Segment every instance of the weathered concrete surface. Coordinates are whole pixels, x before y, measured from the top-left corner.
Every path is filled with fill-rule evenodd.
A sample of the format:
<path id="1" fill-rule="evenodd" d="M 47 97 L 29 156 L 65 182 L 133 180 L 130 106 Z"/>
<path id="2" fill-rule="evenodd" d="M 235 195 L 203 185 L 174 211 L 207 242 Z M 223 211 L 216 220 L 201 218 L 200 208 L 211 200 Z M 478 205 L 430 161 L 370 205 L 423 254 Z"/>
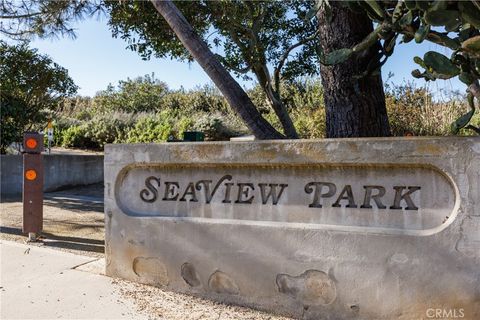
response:
<path id="1" fill-rule="evenodd" d="M 63 187 L 92 184 L 102 182 L 103 180 L 103 156 L 99 155 L 53 155 L 43 154 L 44 170 L 44 191 L 53 191 Z M 0 177 L 1 183 L 1 196 L 7 196 L 22 194 L 23 176 L 23 168 L 22 155 L 1 155 L 1 173 Z"/>
<path id="2" fill-rule="evenodd" d="M 308 319 L 430 318 L 439 315 L 475 320 L 480 314 L 480 138 L 397 138 L 221 143 L 197 143 L 121 145 L 107 145 L 105 162 L 106 274 L 165 287 L 178 291 Z M 276 205 L 268 193 L 277 193 Z"/>

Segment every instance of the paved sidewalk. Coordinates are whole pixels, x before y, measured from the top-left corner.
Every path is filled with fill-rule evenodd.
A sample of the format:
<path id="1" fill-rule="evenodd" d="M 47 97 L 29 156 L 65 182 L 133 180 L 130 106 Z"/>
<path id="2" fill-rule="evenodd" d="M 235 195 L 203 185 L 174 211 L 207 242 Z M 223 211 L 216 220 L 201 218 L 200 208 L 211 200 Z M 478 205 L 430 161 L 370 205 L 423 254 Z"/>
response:
<path id="1" fill-rule="evenodd" d="M 104 268 L 104 259 L 74 254 L 33 244 L 27 245 L 15 242 L 0 240 L 0 319 L 132 319 L 187 320 L 288 320 L 288 318 L 277 316 L 243 307 L 227 305 L 179 293 L 170 292 L 159 288 L 107 277 L 102 275 Z"/>
<path id="2" fill-rule="evenodd" d="M 139 314 L 133 301 L 122 296 L 120 292 L 114 288 L 113 279 L 96 273 L 101 272 L 102 264 L 94 264 L 98 259 L 45 248 L 25 245 L 7 241 L 0 241 L 1 262 L 0 296 L 1 304 L 0 319 L 52 319 L 56 318 L 75 319 L 147 319 L 145 315 Z M 77 269 L 72 269 L 80 265 L 83 265 Z M 80 271 L 79 269 L 91 271 Z"/>

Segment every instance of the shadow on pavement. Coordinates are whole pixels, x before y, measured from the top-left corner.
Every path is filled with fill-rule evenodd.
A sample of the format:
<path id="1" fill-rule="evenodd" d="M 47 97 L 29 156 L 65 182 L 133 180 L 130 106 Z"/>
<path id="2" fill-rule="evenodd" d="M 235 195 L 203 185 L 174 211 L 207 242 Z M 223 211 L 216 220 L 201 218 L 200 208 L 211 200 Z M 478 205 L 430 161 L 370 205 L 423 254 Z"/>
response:
<path id="1" fill-rule="evenodd" d="M 103 199 L 90 197 L 69 195 L 63 194 L 50 193 L 46 193 L 44 197 L 44 205 L 52 206 L 52 207 L 64 209 L 68 210 L 81 211 L 93 211 L 103 213 L 104 211 Z M 23 197 L 19 196 L 12 196 L 6 197 L 2 196 L 0 200 L 1 203 L 8 203 L 21 202 Z"/>
<path id="2" fill-rule="evenodd" d="M 81 211 L 93 211 L 101 213 L 105 212 L 104 211 L 104 207 L 103 202 L 97 201 L 94 202 L 83 199 L 77 199 L 73 197 L 66 197 L 62 195 L 54 196 L 47 194 L 44 200 L 44 205 L 46 205 L 54 207 L 68 210 Z"/>
<path id="3" fill-rule="evenodd" d="M 102 240 L 65 236 L 60 236 L 56 235 L 46 232 L 42 232 L 40 238 L 44 245 L 50 247 L 54 247 L 67 249 L 87 251 L 100 253 L 104 253 L 104 241 Z M 23 234 L 21 229 L 17 228 L 8 227 L 0 226 L 0 232 L 3 233 L 20 236 L 27 236 Z"/>

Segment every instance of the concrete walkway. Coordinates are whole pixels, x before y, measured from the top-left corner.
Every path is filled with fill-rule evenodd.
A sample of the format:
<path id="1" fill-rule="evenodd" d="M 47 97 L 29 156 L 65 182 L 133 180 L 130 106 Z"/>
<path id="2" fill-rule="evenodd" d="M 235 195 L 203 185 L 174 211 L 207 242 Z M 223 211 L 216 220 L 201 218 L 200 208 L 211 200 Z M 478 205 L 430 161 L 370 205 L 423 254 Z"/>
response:
<path id="1" fill-rule="evenodd" d="M 101 260 L 51 249 L 21 244 L 8 241 L 0 241 L 1 259 L 0 298 L 1 304 L 0 319 L 52 319 L 56 318 L 75 319 L 146 319 L 146 316 L 138 313 L 132 301 L 124 298 L 114 287 L 113 280 L 99 273 L 103 272 L 103 264 Z"/>

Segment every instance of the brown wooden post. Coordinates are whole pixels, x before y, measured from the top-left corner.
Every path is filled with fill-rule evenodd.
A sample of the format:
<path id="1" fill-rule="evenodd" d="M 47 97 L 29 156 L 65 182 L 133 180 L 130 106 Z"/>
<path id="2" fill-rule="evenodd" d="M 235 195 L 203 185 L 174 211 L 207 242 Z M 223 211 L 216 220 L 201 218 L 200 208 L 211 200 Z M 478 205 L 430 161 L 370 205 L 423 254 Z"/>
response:
<path id="1" fill-rule="evenodd" d="M 24 133 L 23 147 L 24 145 L 23 164 L 23 232 L 28 234 L 30 240 L 34 241 L 37 234 L 41 232 L 43 228 L 43 194 L 44 174 L 43 157 L 41 153 L 44 149 L 43 138 L 43 134 L 32 132 Z"/>

